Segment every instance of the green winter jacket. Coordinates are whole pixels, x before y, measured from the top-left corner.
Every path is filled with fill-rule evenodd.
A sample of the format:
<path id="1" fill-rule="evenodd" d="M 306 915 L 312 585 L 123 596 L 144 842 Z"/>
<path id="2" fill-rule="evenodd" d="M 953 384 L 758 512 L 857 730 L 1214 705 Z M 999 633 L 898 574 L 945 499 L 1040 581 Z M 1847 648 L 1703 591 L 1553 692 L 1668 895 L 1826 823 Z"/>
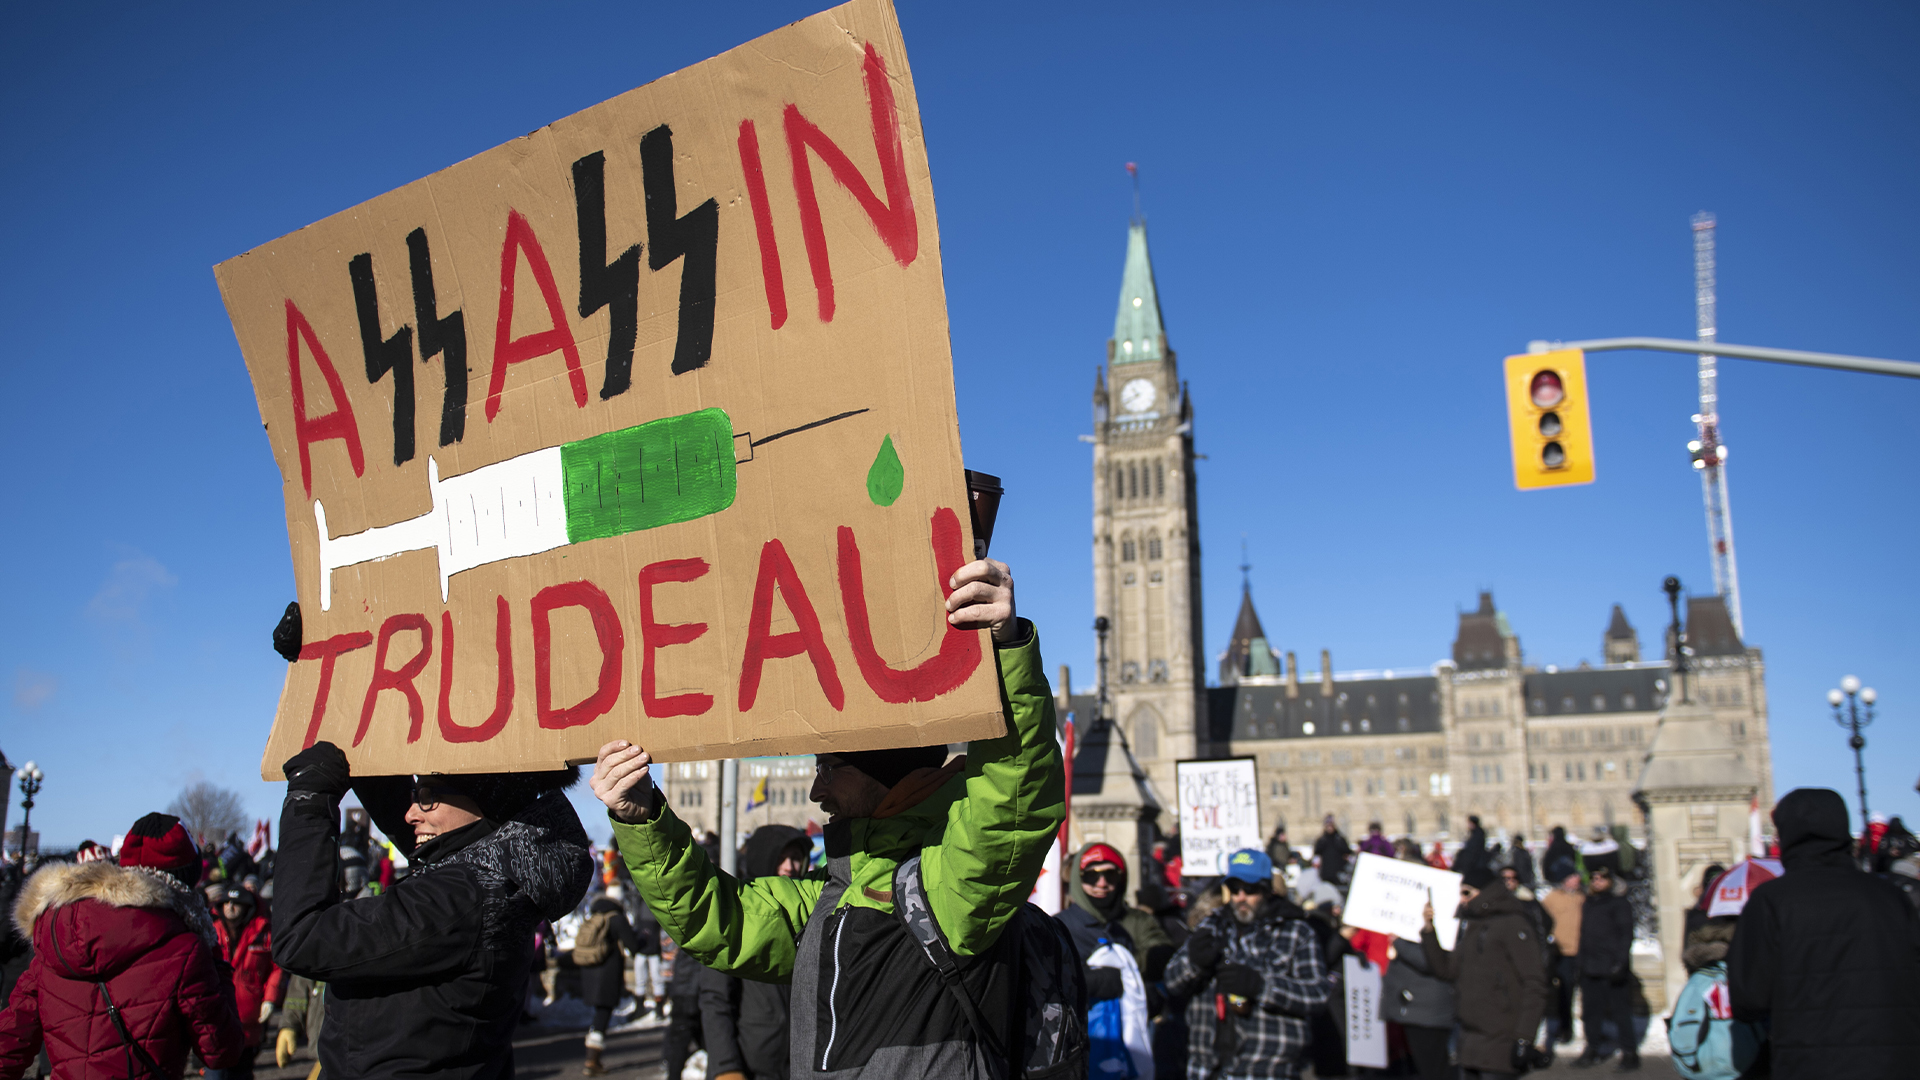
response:
<path id="1" fill-rule="evenodd" d="M 985 952 L 1029 895 L 1065 816 L 1065 778 L 1055 734 L 1055 713 L 1036 634 L 1028 623 L 1025 642 L 994 649 L 1009 726 L 1005 735 L 969 744 L 965 769 L 920 803 L 888 819 L 858 819 L 828 826 L 829 857 L 842 842 L 850 849 L 847 887 L 830 889 L 826 872 L 799 878 L 761 877 L 744 883 L 717 869 L 669 807 L 639 825 L 613 821 L 614 839 L 647 906 L 678 945 L 716 969 L 751 979 L 784 983 L 793 977 L 801 935 L 825 893 L 834 892 L 832 911 L 864 907 L 892 915 L 893 871 L 918 852 L 933 913 L 952 951 L 963 959 Z"/>

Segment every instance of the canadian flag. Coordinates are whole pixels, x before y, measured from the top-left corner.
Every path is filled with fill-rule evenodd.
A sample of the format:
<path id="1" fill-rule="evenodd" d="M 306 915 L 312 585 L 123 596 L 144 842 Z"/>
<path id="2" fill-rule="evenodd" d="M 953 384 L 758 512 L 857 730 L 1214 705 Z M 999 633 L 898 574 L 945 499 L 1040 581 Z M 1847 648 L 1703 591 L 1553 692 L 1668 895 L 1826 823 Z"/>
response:
<path id="1" fill-rule="evenodd" d="M 1037 906 L 1050 915 L 1058 915 L 1064 906 L 1066 892 L 1062 875 L 1063 856 L 1068 843 L 1068 831 L 1070 823 L 1070 804 L 1069 818 L 1061 824 L 1056 843 L 1049 847 L 1046 860 L 1029 899 Z M 1071 778 L 1074 722 L 1070 717 L 1056 733 L 1068 777 Z"/>
<path id="2" fill-rule="evenodd" d="M 250 842 L 247 847 L 249 857 L 257 860 L 271 848 L 271 823 L 265 819 L 257 820 Z"/>

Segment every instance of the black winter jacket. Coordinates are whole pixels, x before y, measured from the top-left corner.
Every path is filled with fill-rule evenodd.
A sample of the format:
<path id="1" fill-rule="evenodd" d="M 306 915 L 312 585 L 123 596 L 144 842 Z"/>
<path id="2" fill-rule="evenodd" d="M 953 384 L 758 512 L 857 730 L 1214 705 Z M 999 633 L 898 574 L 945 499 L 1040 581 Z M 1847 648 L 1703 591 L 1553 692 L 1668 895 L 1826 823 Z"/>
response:
<path id="1" fill-rule="evenodd" d="M 603 897 L 590 905 L 589 918 L 604 916 L 607 920 L 608 954 L 600 964 L 580 967 L 584 1004 L 598 1008 L 616 1008 L 625 992 L 625 977 L 628 953 L 638 953 L 640 941 L 619 902 Z"/>
<path id="2" fill-rule="evenodd" d="M 1532 1040 L 1546 1004 L 1547 986 L 1540 943 L 1523 903 L 1497 880 L 1461 907 L 1458 935 L 1453 952 L 1442 949 L 1433 929 L 1422 930 L 1423 953 L 1435 975 L 1454 983 L 1461 1030 L 1458 1055 L 1462 1067 L 1497 1074 L 1511 1071 L 1510 1054 L 1516 1039 Z"/>
<path id="3" fill-rule="evenodd" d="M 1395 953 L 1384 976 L 1382 1014 L 1385 1019 L 1407 1026 L 1436 1029 L 1451 1029 L 1456 1019 L 1455 989 L 1451 983 L 1438 977 L 1427 960 L 1424 947 L 1420 942 L 1399 939 L 1393 943 Z"/>
<path id="4" fill-rule="evenodd" d="M 1730 995 L 1736 1017 L 1756 1019 L 1771 1013 L 1773 1076 L 1778 1080 L 1825 1077 L 1865 1080 L 1914 1076 L 1920 1064 L 1920 918 L 1894 886 L 1858 869 L 1852 860 L 1847 810 L 1839 794 L 1824 789 L 1798 789 L 1784 797 L 1773 812 L 1786 874 L 1756 887 L 1741 915 L 1728 958 Z"/>
<path id="5" fill-rule="evenodd" d="M 577 906 L 593 878 L 588 839 L 564 794 L 547 794 L 502 824 L 485 819 L 436 838 L 412 851 L 410 874 L 381 895 L 343 901 L 337 888 L 338 798 L 307 792 L 289 792 L 283 811 L 272 924 L 275 962 L 290 972 L 328 983 L 326 1018 L 317 1049 L 323 1072 L 334 1080 L 434 1078 L 438 1080 L 492 1080 L 513 1077 L 512 1035 L 524 1003 L 533 957 L 533 931 L 543 919 L 557 920 Z M 369 797 L 379 785 L 362 785 L 361 798 L 386 832 L 390 816 Z M 387 832 L 405 851 L 405 833 Z"/>
<path id="6" fill-rule="evenodd" d="M 1628 976 L 1633 936 L 1633 915 L 1631 903 L 1617 888 L 1603 893 L 1589 893 L 1582 909 L 1578 959 L 1582 976 L 1620 982 Z"/>

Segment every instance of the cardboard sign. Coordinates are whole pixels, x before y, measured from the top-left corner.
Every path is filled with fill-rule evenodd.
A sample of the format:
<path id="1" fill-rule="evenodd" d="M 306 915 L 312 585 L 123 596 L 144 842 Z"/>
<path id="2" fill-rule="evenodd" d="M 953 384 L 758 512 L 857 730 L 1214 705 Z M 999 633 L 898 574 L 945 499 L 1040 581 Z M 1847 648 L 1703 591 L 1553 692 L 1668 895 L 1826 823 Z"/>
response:
<path id="1" fill-rule="evenodd" d="M 1460 874 L 1402 860 L 1391 859 L 1369 853 L 1358 854 L 1341 920 L 1347 925 L 1417 941 L 1421 935 L 1424 908 L 1429 902 L 1433 905 L 1435 933 L 1443 949 L 1452 950 L 1457 936 Z"/>
<path id="2" fill-rule="evenodd" d="M 1363 1065 L 1370 1068 L 1386 1068 L 1386 1020 L 1380 1019 L 1380 968 L 1359 966 L 1359 957 L 1341 957 L 1340 970 L 1346 991 L 1346 1060 L 1349 1065 Z"/>
<path id="3" fill-rule="evenodd" d="M 1363 967 L 1359 957 L 1348 955 L 1343 958 L 1343 980 L 1345 1000 L 1347 1060 L 1350 1064 L 1385 1069 L 1388 1063 L 1388 1053 L 1386 1025 L 1380 1014 L 1383 979 L 1378 967 Z"/>
<path id="4" fill-rule="evenodd" d="M 1227 856 L 1238 849 L 1264 847 L 1259 826 L 1255 762 L 1250 758 L 1183 761 L 1176 763 L 1183 877 L 1219 876 L 1225 873 Z"/>
<path id="5" fill-rule="evenodd" d="M 973 552 L 956 416 L 937 227 L 923 133 L 898 22 L 887 0 L 855 0 L 581 112 L 221 264 L 216 271 L 281 475 L 306 647 L 288 678 L 262 767 L 269 780 L 300 747 L 328 738 L 367 773 L 537 769 L 590 759 L 605 740 L 627 737 L 665 761 L 923 745 L 1003 733 L 992 648 L 983 631 L 953 631 L 945 623 L 946 580 Z"/>

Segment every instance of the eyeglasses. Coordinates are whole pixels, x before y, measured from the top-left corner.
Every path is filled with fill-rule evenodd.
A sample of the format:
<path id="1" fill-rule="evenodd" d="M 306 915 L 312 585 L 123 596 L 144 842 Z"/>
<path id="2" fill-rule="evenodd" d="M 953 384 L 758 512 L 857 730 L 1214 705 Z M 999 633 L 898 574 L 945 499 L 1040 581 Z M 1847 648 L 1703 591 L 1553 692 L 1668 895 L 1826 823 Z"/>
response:
<path id="1" fill-rule="evenodd" d="M 1102 882 L 1110 884 L 1118 884 L 1123 876 L 1118 870 L 1082 870 L 1081 875 L 1081 881 L 1085 884 L 1092 884 L 1098 882 Z"/>
<path id="2" fill-rule="evenodd" d="M 828 779 L 834 771 L 840 768 L 845 767 L 847 763 L 840 761 L 830 761 L 821 756 L 816 756 L 816 777 L 820 779 Z"/>
<path id="3" fill-rule="evenodd" d="M 438 790 L 432 785 L 424 783 L 414 785 L 411 794 L 411 802 L 423 811 L 431 811 L 437 808 L 440 802 L 440 796 Z"/>
<path id="4" fill-rule="evenodd" d="M 1238 879 L 1229 879 L 1225 884 L 1225 888 L 1230 895 L 1239 895 L 1256 894 L 1263 891 L 1259 885 L 1242 881 Z"/>

